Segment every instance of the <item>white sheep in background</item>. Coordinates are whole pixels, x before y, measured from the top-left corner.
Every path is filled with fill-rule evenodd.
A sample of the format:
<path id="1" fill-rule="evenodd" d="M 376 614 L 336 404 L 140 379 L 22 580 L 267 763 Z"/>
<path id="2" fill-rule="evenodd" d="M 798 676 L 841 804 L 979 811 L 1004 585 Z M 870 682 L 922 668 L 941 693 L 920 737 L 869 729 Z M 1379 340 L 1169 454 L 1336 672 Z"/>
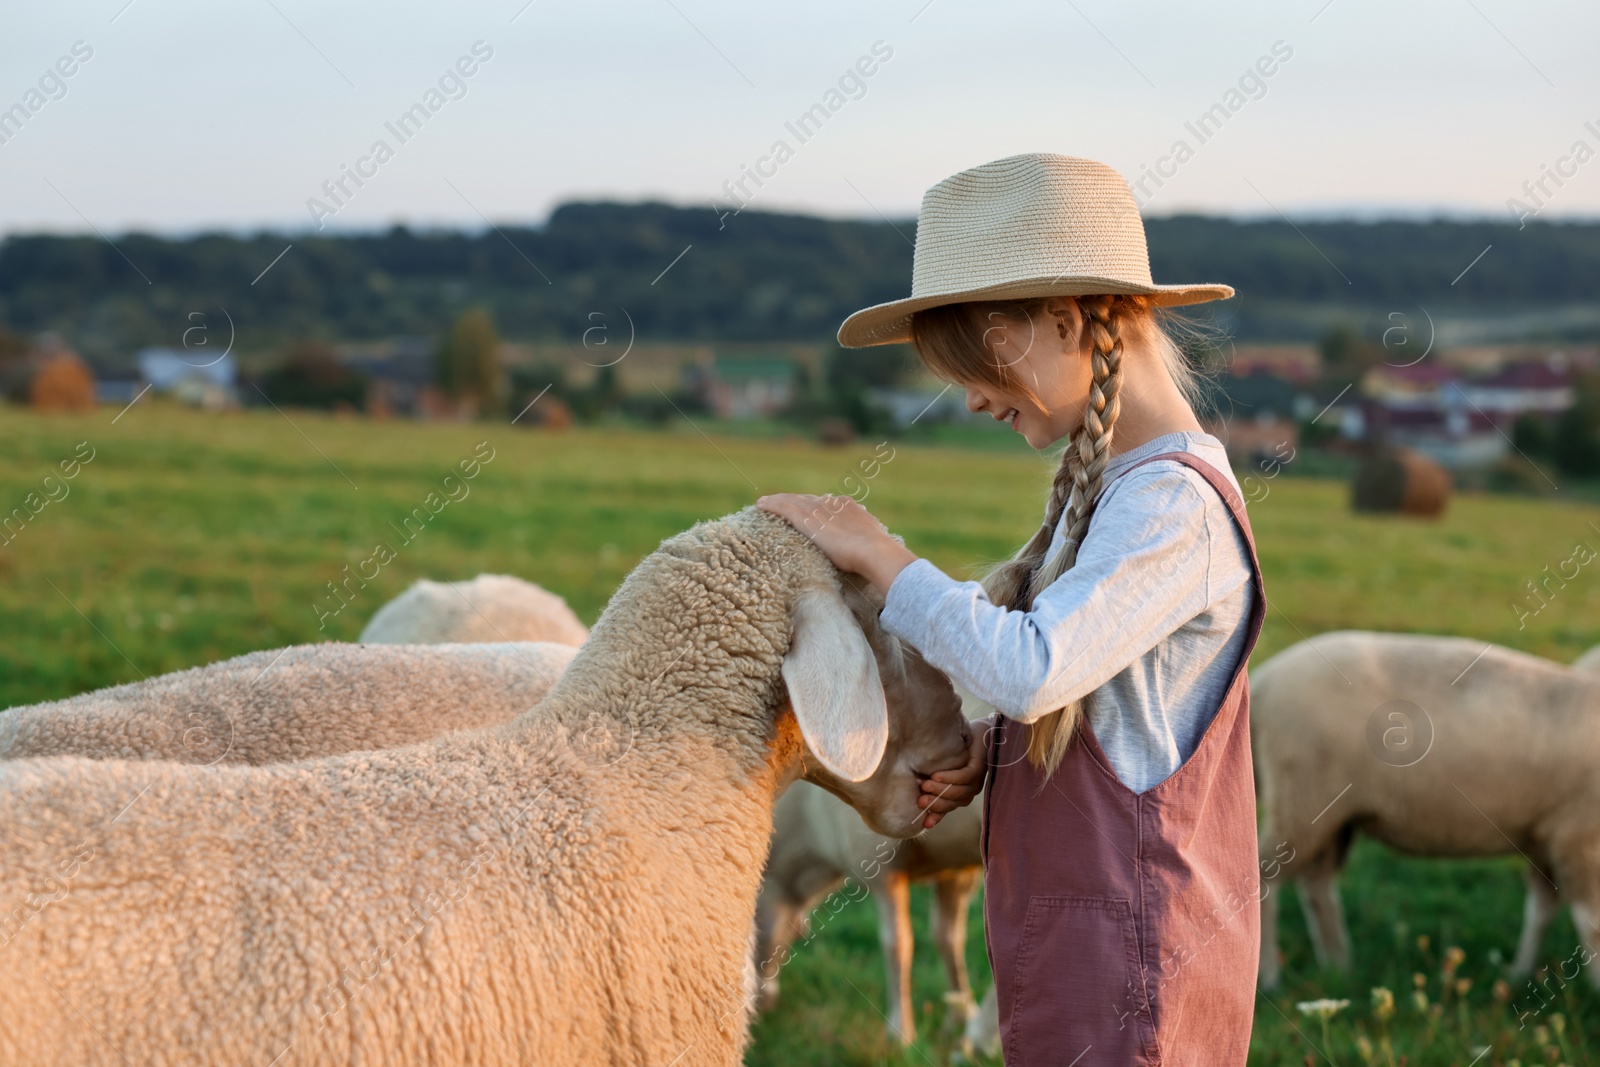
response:
<path id="1" fill-rule="evenodd" d="M 481 574 L 469 582 L 443 583 L 422 579 L 380 608 L 357 639 L 364 644 L 415 644 L 519 642 L 553 642 L 577 647 L 585 641 L 589 633 L 563 599 L 535 584 L 513 576 Z"/>
<path id="2" fill-rule="evenodd" d="M 909 883 L 931 879 L 935 890 L 932 920 L 933 938 L 945 966 L 949 987 L 946 998 L 955 1017 L 965 1024 L 976 1012 L 965 957 L 968 906 L 980 880 L 982 860 L 979 845 L 982 798 L 949 813 L 933 828 L 905 841 L 872 832 L 852 808 L 824 790 L 799 784 L 780 798 L 775 811 L 773 841 L 758 902 L 756 962 L 761 988 L 760 1010 L 771 1010 L 779 994 L 779 969 L 801 951 L 793 942 L 809 936 L 809 914 L 849 877 L 867 888 L 876 906 L 887 973 L 888 1009 L 885 1023 L 890 1037 L 907 1046 L 916 1039 L 911 997 L 911 973 L 914 940 L 910 920 Z"/>
<path id="3" fill-rule="evenodd" d="M 1572 666 L 1576 669 L 1593 673 L 1600 673 L 1600 644 L 1589 649 L 1573 662 Z"/>
<path id="4" fill-rule="evenodd" d="M 421 646 L 318 644 L 252 653 L 219 663 L 0 713 L 0 760 L 65 754 L 108 759 L 165 759 L 198 764 L 231 763 L 263 764 L 407 745 L 459 729 L 474 729 L 506 722 L 543 699 L 577 651 L 565 643 L 520 642 L 492 644 Z"/>
<path id="5" fill-rule="evenodd" d="M 998 1010 L 996 987 L 991 983 L 975 1013 L 968 1021 L 963 1034 L 951 1056 L 951 1064 L 965 1064 L 973 1062 L 973 1057 L 980 1056 L 990 1059 L 999 1059 L 1002 1053 L 999 1029 Z"/>
<path id="6" fill-rule="evenodd" d="M 398 749 L 260 767 L 53 758 L 0 763 L 0 929 L 7 979 L 0 987 L 0 1061 L 9 1065 L 122 1063 L 731 1064 L 742 1054 L 742 983 L 776 794 L 800 773 L 849 799 L 880 832 L 913 834 L 921 827 L 920 774 L 965 762 L 968 730 L 948 681 L 876 626 L 877 604 L 852 589 L 803 536 L 775 517 L 750 509 L 668 540 L 628 577 L 546 701 L 509 723 Z"/>
<path id="7" fill-rule="evenodd" d="M 1347 968 L 1351 952 L 1336 882 L 1355 832 L 1366 833 L 1404 854 L 1450 857 L 1492 856 L 1516 851 L 1529 860 L 1526 921 L 1511 971 L 1524 976 L 1535 968 L 1543 935 L 1562 898 L 1570 902 L 1586 960 L 1600 948 L 1600 677 L 1541 658 L 1469 638 L 1338 630 L 1295 645 L 1251 671 L 1252 740 L 1262 821 L 1259 839 L 1263 875 L 1261 985 L 1270 990 L 1279 983 L 1274 880 L 1292 877 L 1298 887 L 1319 964 Z"/>
<path id="8" fill-rule="evenodd" d="M 910 914 L 909 882 L 933 880 L 932 935 L 945 967 L 948 985 L 945 1001 L 964 1030 L 958 1052 L 999 1056 L 998 1018 L 992 985 L 981 1006 L 974 1003 L 965 957 L 968 909 L 981 877 L 982 795 L 908 842 L 875 835 L 850 808 L 824 792 L 799 786 L 779 799 L 774 818 L 774 837 L 758 903 L 755 953 L 760 1011 L 773 1009 L 780 991 L 779 971 L 795 953 L 793 941 L 812 936 L 809 915 L 850 876 L 866 887 L 878 910 L 880 941 L 885 957 L 889 1010 L 885 1016 L 889 1037 L 907 1047 L 915 1041 L 915 1019 L 911 1003 L 911 973 L 914 945 Z M 995 709 L 956 685 L 966 719 L 972 721 L 992 715 Z"/>
<path id="9" fill-rule="evenodd" d="M 447 584 L 422 580 L 380 608 L 362 636 L 376 647 L 324 643 L 248 654 L 224 662 L 0 713 L 0 759 L 52 755 L 261 764 L 406 745 L 456 730 L 504 723 L 544 698 L 587 634 L 563 599 L 519 578 L 484 574 L 469 582 Z M 402 651 L 387 646 L 407 634 L 432 647 Z M 504 636 L 479 642 L 484 633 Z M 327 707 L 337 693 L 337 710 Z M 530 634 L 554 634 L 548 641 Z"/>

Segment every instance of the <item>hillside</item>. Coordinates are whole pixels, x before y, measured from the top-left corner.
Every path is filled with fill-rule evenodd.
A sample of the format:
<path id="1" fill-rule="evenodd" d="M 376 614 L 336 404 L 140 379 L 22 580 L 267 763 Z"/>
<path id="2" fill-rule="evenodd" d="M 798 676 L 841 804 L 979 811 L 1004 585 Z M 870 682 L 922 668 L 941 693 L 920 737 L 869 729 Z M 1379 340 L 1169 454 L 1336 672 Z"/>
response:
<path id="1" fill-rule="evenodd" d="M 406 230 L 348 236 L 210 234 L 178 239 L 136 234 L 115 237 L 116 246 L 93 236 L 19 235 L 0 242 L 0 323 L 22 334 L 54 329 L 100 366 L 122 366 L 137 346 L 178 343 L 194 312 L 228 311 L 244 355 L 273 349 L 298 336 L 360 341 L 403 334 L 435 335 L 466 306 L 485 304 L 509 339 L 577 341 L 600 313 L 618 322 L 624 308 L 642 340 L 829 340 L 842 317 L 861 307 L 908 291 L 915 223 L 836 220 L 752 211 L 721 219 L 713 210 L 660 204 L 568 203 L 540 227 L 507 226 L 478 233 Z M 1241 295 L 1213 309 L 1240 340 L 1309 340 L 1343 316 L 1379 333 L 1392 310 L 1414 315 L 1419 307 L 1461 336 L 1592 339 L 1600 329 L 1600 223 L 1531 224 L 1520 230 L 1510 222 L 1283 222 L 1180 216 L 1147 220 L 1153 275 L 1158 281 L 1225 281 Z"/>

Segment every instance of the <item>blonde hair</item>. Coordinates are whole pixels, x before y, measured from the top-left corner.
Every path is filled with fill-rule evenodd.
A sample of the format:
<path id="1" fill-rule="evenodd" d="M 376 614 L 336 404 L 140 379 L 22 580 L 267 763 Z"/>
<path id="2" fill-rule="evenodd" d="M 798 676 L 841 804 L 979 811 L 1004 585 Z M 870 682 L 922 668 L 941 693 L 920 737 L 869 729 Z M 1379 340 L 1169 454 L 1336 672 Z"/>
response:
<path id="1" fill-rule="evenodd" d="M 1093 376 L 1081 428 L 1070 435 L 1051 485 L 1042 525 L 1012 558 L 991 568 L 982 583 L 992 603 L 1014 610 L 1029 610 L 1040 593 L 1075 564 L 1078 550 L 1103 487 L 1103 477 L 1118 415 L 1124 378 L 1123 347 L 1128 340 L 1157 353 L 1176 386 L 1193 407 L 1201 401 L 1203 383 L 1172 334 L 1205 335 L 1190 324 L 1173 330 L 1144 296 L 1119 294 L 1074 297 L 1083 318 L 1078 351 L 1090 357 Z M 1036 321 L 1051 298 L 1042 297 L 1013 301 L 977 301 L 938 306 L 912 315 L 912 340 L 921 359 L 937 376 L 959 383 L 980 383 L 1019 393 L 1037 402 L 1032 390 L 990 347 L 988 333 L 995 318 Z M 1049 779 L 1064 757 L 1084 711 L 1085 697 L 1032 722 L 1027 747 L 1028 760 Z M 1065 544 L 1053 557 L 1046 557 L 1058 525 L 1063 528 Z"/>

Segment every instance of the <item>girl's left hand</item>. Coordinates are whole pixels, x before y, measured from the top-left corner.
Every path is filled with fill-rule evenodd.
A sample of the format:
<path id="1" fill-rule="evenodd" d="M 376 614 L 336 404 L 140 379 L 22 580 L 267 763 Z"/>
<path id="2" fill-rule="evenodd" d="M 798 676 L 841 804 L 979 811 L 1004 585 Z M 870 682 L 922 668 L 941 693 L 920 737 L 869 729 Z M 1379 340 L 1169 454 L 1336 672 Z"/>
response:
<path id="1" fill-rule="evenodd" d="M 869 511 L 850 497 L 797 494 L 774 494 L 760 497 L 756 506 L 784 519 L 805 535 L 840 569 L 864 576 L 883 596 L 902 569 L 918 558 L 891 535 Z"/>
<path id="2" fill-rule="evenodd" d="M 924 828 L 932 828 L 945 815 L 959 807 L 966 806 L 979 796 L 983 788 L 987 770 L 988 735 L 993 726 L 992 718 L 972 722 L 968 759 L 963 766 L 935 772 L 922 782 L 922 793 L 917 802 L 925 811 Z"/>

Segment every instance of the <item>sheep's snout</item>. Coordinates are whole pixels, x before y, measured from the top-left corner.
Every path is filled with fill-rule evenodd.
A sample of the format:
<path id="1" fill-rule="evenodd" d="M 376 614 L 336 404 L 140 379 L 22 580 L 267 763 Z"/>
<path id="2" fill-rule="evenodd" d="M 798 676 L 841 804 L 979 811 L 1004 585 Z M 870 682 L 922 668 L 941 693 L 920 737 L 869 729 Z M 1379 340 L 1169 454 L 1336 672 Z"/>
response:
<path id="1" fill-rule="evenodd" d="M 947 677 L 906 646 L 891 642 L 878 660 L 889 714 L 890 733 L 884 756 L 876 771 L 863 782 L 841 782 L 813 773 L 808 778 L 853 805 L 873 832 L 896 838 L 907 838 L 922 833 L 925 810 L 918 804 L 924 782 L 936 771 L 962 766 L 967 761 L 972 730 L 962 712 L 961 701 Z"/>

